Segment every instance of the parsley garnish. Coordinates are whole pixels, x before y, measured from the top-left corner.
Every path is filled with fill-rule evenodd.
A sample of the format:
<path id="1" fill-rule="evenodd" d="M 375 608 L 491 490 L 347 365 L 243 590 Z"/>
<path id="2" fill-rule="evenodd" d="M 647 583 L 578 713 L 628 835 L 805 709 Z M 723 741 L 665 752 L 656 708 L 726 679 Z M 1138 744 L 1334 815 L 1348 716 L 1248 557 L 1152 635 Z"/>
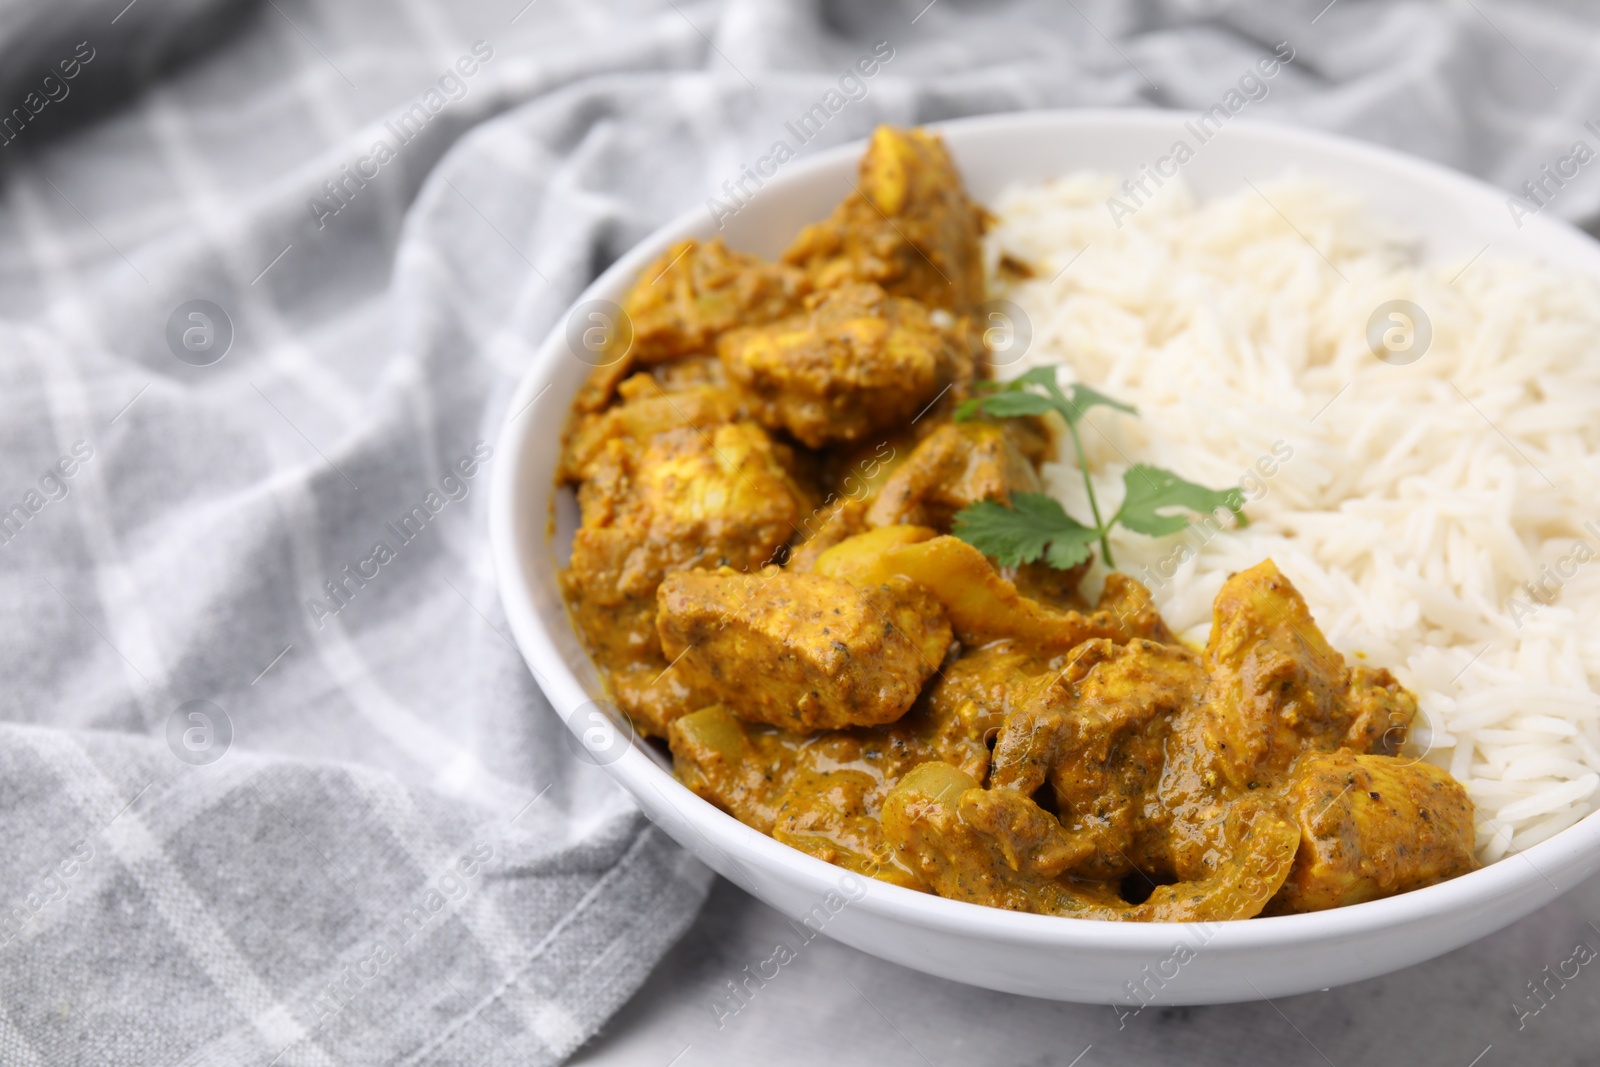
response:
<path id="1" fill-rule="evenodd" d="M 1183 530 L 1191 520 L 1185 515 L 1162 514 L 1162 509 L 1177 508 L 1206 515 L 1225 506 L 1242 526 L 1246 524 L 1240 489 L 1214 490 L 1187 481 L 1167 470 L 1139 463 L 1124 472 L 1125 497 L 1121 506 L 1108 522 L 1103 519 L 1088 471 L 1078 426 L 1090 408 L 1101 405 L 1135 415 L 1136 409 L 1086 386 L 1074 383 L 1066 393 L 1057 385 L 1055 367 L 1045 365 L 1006 383 L 978 382 L 984 393 L 964 401 L 955 412 L 956 421 L 967 421 L 980 414 L 995 418 L 1038 416 L 1054 411 L 1065 421 L 1073 443 L 1094 522 L 1090 527 L 1069 516 L 1058 502 L 1044 494 L 1019 492 L 1011 494 L 1009 506 L 992 500 L 974 502 L 955 516 L 953 533 L 1008 568 L 1043 558 L 1050 566 L 1065 570 L 1089 558 L 1092 544 L 1098 539 L 1107 567 L 1115 567 L 1108 534 L 1116 524 L 1150 536 L 1163 536 Z"/>
<path id="2" fill-rule="evenodd" d="M 1044 557 L 1051 566 L 1065 571 L 1089 556 L 1091 544 L 1102 535 L 1099 529 L 1081 524 L 1066 513 L 1058 501 L 1043 493 L 1016 492 L 1012 494 L 1010 507 L 992 500 L 981 500 L 966 507 L 955 516 L 954 534 L 1008 568 Z"/>

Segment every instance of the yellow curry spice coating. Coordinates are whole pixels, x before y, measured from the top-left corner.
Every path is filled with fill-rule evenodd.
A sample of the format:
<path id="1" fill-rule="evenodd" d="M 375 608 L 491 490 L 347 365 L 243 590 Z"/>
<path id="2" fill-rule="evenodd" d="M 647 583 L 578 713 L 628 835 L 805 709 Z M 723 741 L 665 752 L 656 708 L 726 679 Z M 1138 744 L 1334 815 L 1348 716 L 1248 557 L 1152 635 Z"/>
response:
<path id="1" fill-rule="evenodd" d="M 804 228 L 782 259 L 805 270 L 819 290 L 862 281 L 878 284 L 891 293 L 959 313 L 971 312 L 985 300 L 986 286 L 979 240 L 990 216 L 967 197 L 959 175 L 941 139 L 927 131 L 878 128 L 861 163 L 858 182 L 829 218 Z"/>
<path id="2" fill-rule="evenodd" d="M 946 655 L 952 635 L 939 602 L 921 586 L 900 576 L 869 588 L 817 574 L 795 574 L 773 567 L 749 576 L 729 569 L 681 571 L 668 576 L 659 588 L 657 623 L 664 655 L 677 663 L 676 675 L 699 702 L 728 704 L 745 718 L 800 731 L 892 722 L 905 714 Z"/>
<path id="3" fill-rule="evenodd" d="M 958 511 L 1042 489 L 1038 466 L 1054 454 L 1046 424 L 1032 418 L 953 420 L 985 369 L 972 316 L 986 295 L 979 237 L 986 222 L 937 136 L 885 127 L 873 136 L 855 189 L 830 217 L 805 229 L 777 264 L 726 249 L 719 241 L 679 243 L 646 270 L 625 301 L 633 343 L 591 374 L 566 430 L 558 478 L 576 488 L 582 518 L 561 583 L 573 619 L 616 701 L 645 735 L 667 739 L 678 778 L 695 793 L 761 832 L 830 863 L 906 887 L 989 906 L 1098 920 L 1212 921 L 1340 907 L 1418 888 L 1473 870 L 1473 808 L 1462 786 L 1442 770 L 1400 754 L 1417 702 L 1386 670 L 1351 666 L 1327 643 L 1300 594 L 1270 560 L 1230 577 L 1216 596 L 1208 646 L 1193 649 L 1172 634 L 1143 585 L 1113 571 L 1092 605 L 1076 588 L 1087 564 L 1060 571 L 1035 562 L 1004 569 L 950 531 Z"/>
<path id="4" fill-rule="evenodd" d="M 963 338 L 934 322 L 926 308 L 914 300 L 891 297 L 875 284 L 854 284 L 814 295 L 804 313 L 766 325 L 737 328 L 723 335 L 716 346 L 730 378 L 748 393 L 756 416 L 767 428 L 784 430 L 809 448 L 856 441 L 875 431 L 889 430 L 912 419 L 957 372 L 966 370 L 962 356 Z"/>

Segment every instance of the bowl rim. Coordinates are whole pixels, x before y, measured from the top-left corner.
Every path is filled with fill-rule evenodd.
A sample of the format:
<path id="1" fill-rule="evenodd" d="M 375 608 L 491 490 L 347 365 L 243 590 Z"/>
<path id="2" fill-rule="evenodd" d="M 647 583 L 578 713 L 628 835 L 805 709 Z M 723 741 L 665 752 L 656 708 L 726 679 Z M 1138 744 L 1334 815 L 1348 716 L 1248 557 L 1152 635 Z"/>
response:
<path id="1" fill-rule="evenodd" d="M 1550 876 L 1600 852 L 1600 810 L 1537 844 L 1446 882 L 1370 902 L 1303 914 L 1203 923 L 1177 922 L 1132 923 L 1023 913 L 936 896 L 856 875 L 862 887 L 850 895 L 852 909 L 903 924 L 998 942 L 1118 952 L 1170 952 L 1177 932 L 1204 926 L 1207 951 L 1283 949 L 1357 937 L 1492 906 L 1543 878 L 1558 896 L 1577 885 L 1557 886 Z M 521 421 L 521 412 L 554 384 L 557 362 L 566 357 L 564 322 L 576 305 L 598 298 L 617 298 L 645 265 L 678 239 L 716 235 L 704 205 L 686 209 L 627 251 L 579 293 L 541 342 L 505 409 L 489 503 L 491 553 L 499 592 L 519 649 L 553 708 L 578 709 L 592 699 L 560 651 L 530 593 L 515 526 L 531 492 L 539 508 L 546 507 L 554 486 L 533 486 L 522 470 L 525 441 L 537 432 L 560 432 L 571 397 L 563 397 L 562 419 Z M 705 844 L 736 868 L 741 857 L 820 898 L 845 884 L 851 873 L 762 834 L 689 791 L 636 743 L 603 768 L 651 815 L 644 793 L 653 792 Z M 1437 164 L 1343 136 L 1240 118 L 1228 124 L 1229 137 L 1276 143 L 1277 148 L 1301 146 L 1485 205 L 1500 203 L 1506 192 Z M 1175 132 L 1197 113 L 1176 110 L 1092 108 L 999 113 L 924 124 L 940 134 L 1032 132 L 1054 136 L 1091 128 Z M 1524 221 L 1531 231 L 1524 241 L 1561 254 L 1562 262 L 1587 260 L 1590 273 L 1600 278 L 1600 247 L 1571 227 L 1541 214 Z M 756 198 L 780 197 L 786 188 L 858 159 L 868 143 L 861 138 L 794 161 L 757 191 Z M 580 733 L 572 712 L 557 712 L 570 732 Z"/>

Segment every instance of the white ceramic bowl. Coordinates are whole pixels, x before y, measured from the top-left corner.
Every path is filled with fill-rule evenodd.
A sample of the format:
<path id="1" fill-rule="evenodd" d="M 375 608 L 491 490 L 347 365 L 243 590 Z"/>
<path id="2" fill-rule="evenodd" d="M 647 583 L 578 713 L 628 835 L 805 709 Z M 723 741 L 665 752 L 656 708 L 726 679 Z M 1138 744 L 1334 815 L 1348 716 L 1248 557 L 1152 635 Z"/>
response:
<path id="1" fill-rule="evenodd" d="M 946 978 L 1004 991 L 1062 1000 L 1138 1004 L 1128 982 L 1159 1004 L 1219 1003 L 1303 992 L 1370 977 L 1431 958 L 1499 929 L 1566 891 L 1600 867 L 1600 817 L 1592 816 L 1528 850 L 1458 879 L 1400 896 L 1331 911 L 1212 925 L 1111 923 L 1015 913 L 946 899 L 852 876 L 744 826 L 679 785 L 657 753 L 638 741 L 618 745 L 599 761 L 661 828 L 714 869 L 790 917 L 806 916 L 828 936 L 877 956 Z M 1292 170 L 1336 184 L 1366 198 L 1374 212 L 1422 239 L 1425 259 L 1471 257 L 1491 244 L 1496 254 L 1529 254 L 1600 277 L 1600 245 L 1542 215 L 1514 227 L 1504 192 L 1427 163 L 1341 138 L 1234 121 L 1183 168 L 1183 176 L 1202 199 L 1226 194 Z M 556 584 L 557 552 L 548 528 L 562 416 L 590 368 L 569 351 L 564 320 L 544 343 L 508 410 L 518 414 L 537 397 L 536 414 L 512 415 L 500 438 L 490 506 L 494 560 L 503 601 L 518 644 L 548 697 L 576 735 L 596 725 L 588 717 L 603 692 L 566 615 Z M 1086 167 L 1128 174 L 1166 154 L 1180 137 L 1194 142 L 1178 112 L 1076 111 L 1010 114 L 938 125 L 976 200 L 989 203 L 1010 182 L 1036 182 Z M 730 247 L 771 257 L 779 253 L 804 223 L 823 217 L 848 190 L 865 143 L 856 143 L 784 167 L 721 231 Z M 580 300 L 619 299 L 643 267 L 673 241 L 718 233 L 706 208 L 697 205 L 632 250 L 591 285 Z"/>

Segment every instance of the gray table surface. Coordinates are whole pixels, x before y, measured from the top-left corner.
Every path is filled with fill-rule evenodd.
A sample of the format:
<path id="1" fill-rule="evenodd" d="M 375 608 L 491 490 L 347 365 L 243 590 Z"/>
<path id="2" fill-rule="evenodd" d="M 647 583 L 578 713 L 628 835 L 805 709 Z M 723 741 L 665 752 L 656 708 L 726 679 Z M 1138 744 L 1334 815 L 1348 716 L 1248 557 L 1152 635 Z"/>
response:
<path id="1" fill-rule="evenodd" d="M 1108 1067 L 1112 1065 L 1445 1065 L 1449 1067 L 1501 1067 L 1513 1064 L 1594 1065 L 1600 1056 L 1600 957 L 1551 993 L 1538 1011 L 1526 984 L 1573 957 L 1577 944 L 1600 950 L 1600 878 L 1595 878 L 1501 932 L 1438 959 L 1379 978 L 1321 992 L 1257 1003 L 1149 1010 L 1124 1022 L 1107 1006 L 1064 1004 L 986 991 L 917 973 L 820 937 L 810 943 L 736 1014 L 719 1020 L 712 1004 L 744 966 L 767 958 L 787 929 L 783 915 L 721 880 L 698 921 L 624 1009 L 569 1062 L 584 1067 L 692 1067 L 729 1064 L 872 1064 L 881 1067 L 982 1064 L 996 1067 Z"/>

